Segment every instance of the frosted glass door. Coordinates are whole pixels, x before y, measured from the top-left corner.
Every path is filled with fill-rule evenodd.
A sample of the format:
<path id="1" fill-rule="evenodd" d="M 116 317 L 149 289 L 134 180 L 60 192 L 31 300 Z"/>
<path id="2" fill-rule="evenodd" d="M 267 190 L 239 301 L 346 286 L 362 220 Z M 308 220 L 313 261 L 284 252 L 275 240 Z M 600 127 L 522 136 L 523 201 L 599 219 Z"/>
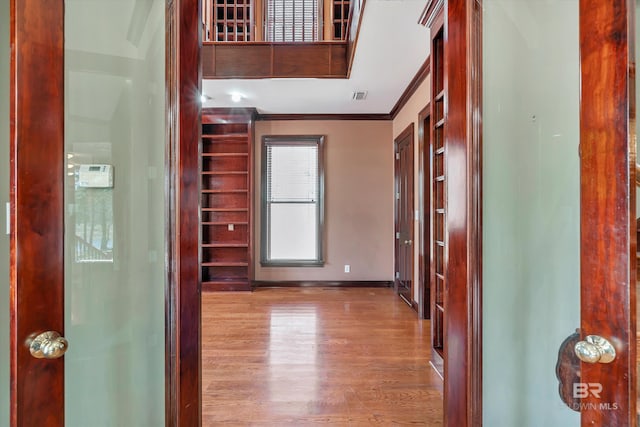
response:
<path id="1" fill-rule="evenodd" d="M 65 335 L 71 345 L 65 356 L 65 422 L 67 426 L 164 426 L 164 334 L 165 242 L 164 138 L 165 128 L 164 17 L 165 3 L 161 0 L 66 0 L 65 8 L 65 159 L 65 247 Z"/>

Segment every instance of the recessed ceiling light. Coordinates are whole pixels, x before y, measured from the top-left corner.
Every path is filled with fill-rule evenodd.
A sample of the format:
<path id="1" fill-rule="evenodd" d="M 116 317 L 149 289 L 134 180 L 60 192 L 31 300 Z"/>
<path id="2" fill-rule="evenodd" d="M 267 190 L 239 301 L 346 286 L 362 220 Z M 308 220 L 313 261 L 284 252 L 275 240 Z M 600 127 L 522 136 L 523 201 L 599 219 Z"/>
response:
<path id="1" fill-rule="evenodd" d="M 240 102 L 241 101 L 243 97 L 240 93 L 235 92 L 231 94 L 231 100 L 236 103 Z"/>

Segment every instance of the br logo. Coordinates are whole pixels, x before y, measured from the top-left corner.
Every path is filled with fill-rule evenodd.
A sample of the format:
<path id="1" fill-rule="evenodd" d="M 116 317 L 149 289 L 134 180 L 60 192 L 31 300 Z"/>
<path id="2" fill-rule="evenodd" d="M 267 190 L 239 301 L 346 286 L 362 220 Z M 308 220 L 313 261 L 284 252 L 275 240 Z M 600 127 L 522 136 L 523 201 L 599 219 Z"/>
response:
<path id="1" fill-rule="evenodd" d="M 592 395 L 594 398 L 599 399 L 603 388 L 602 384 L 598 383 L 573 383 L 573 398 L 578 399 L 587 398 Z"/>

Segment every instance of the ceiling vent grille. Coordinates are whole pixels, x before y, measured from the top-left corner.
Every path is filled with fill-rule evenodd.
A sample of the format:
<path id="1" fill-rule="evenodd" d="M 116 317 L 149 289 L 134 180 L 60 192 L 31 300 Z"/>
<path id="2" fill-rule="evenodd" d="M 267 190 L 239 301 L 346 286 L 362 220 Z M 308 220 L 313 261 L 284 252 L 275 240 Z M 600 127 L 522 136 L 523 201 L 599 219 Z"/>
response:
<path id="1" fill-rule="evenodd" d="M 357 91 L 352 93 L 352 100 L 359 101 L 365 100 L 367 96 L 368 91 Z"/>

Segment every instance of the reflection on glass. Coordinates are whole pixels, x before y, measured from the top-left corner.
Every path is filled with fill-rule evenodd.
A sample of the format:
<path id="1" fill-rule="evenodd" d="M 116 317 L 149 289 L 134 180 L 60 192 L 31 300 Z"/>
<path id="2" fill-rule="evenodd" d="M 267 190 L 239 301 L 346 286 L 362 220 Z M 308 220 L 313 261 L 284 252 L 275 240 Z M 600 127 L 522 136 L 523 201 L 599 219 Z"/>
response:
<path id="1" fill-rule="evenodd" d="M 154 427 L 164 425 L 164 302 L 165 272 L 164 263 L 165 195 L 163 178 L 165 121 L 164 0 L 65 0 L 65 152 L 64 160 L 66 167 L 65 198 L 65 335 L 71 344 L 65 358 L 65 422 L 67 426 L 109 427 L 114 426 Z M 110 166 L 113 173 L 112 185 L 100 181 L 102 166 Z"/>
<path id="2" fill-rule="evenodd" d="M 274 308 L 270 315 L 269 366 L 270 379 L 269 390 L 269 401 L 274 403 L 281 402 L 301 402 L 301 405 L 275 405 L 272 409 L 292 415 L 305 415 L 308 409 L 305 403 L 316 400 L 318 396 L 319 381 L 316 362 L 317 354 L 317 327 L 318 319 L 315 307 L 294 306 L 288 307 Z"/>
<path id="3" fill-rule="evenodd" d="M 95 182 L 89 182 L 83 179 L 83 172 L 88 169 L 92 174 L 105 174 L 104 167 L 96 165 L 81 166 L 77 162 L 84 157 L 89 157 L 88 153 L 80 154 L 76 153 L 68 155 L 68 165 L 74 172 L 69 172 L 69 176 L 73 176 L 74 184 L 72 188 L 73 194 L 66 197 L 74 199 L 72 216 L 68 219 L 70 223 L 75 223 L 75 232 L 74 241 L 76 262 L 113 262 L 114 219 L 113 214 L 113 188 L 106 183 L 101 182 L 100 175 L 96 176 Z"/>

